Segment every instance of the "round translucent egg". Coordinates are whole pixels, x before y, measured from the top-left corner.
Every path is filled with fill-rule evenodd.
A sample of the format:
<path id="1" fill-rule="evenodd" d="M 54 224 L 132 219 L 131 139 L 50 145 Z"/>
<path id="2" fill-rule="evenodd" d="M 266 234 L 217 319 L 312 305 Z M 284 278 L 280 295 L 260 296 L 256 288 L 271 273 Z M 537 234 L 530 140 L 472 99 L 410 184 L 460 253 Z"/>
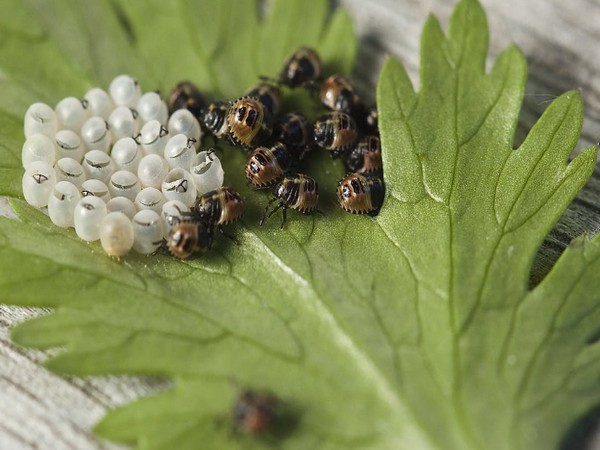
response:
<path id="1" fill-rule="evenodd" d="M 196 197 L 196 188 L 191 175 L 188 171 L 180 168 L 170 169 L 161 186 L 163 194 L 167 200 L 178 200 L 190 207 L 195 203 Z"/>
<path id="2" fill-rule="evenodd" d="M 136 197 L 134 203 L 137 210 L 150 209 L 155 211 L 159 214 L 162 210 L 162 206 L 165 202 L 165 199 L 161 191 L 153 187 L 146 187 L 139 192 Z"/>
<path id="3" fill-rule="evenodd" d="M 156 92 L 147 92 L 141 96 L 136 108 L 143 123 L 152 120 L 156 120 L 161 124 L 166 125 L 168 117 L 168 111 L 166 103 L 164 102 Z"/>
<path id="4" fill-rule="evenodd" d="M 163 156 L 165 145 L 168 139 L 168 130 L 157 120 L 153 119 L 145 123 L 140 132 L 139 141 L 145 155 L 155 154 Z"/>
<path id="5" fill-rule="evenodd" d="M 84 122 L 89 118 L 89 113 L 87 109 L 87 101 L 82 101 L 74 97 L 67 97 L 58 102 L 55 108 L 55 112 L 57 119 L 59 129 L 67 129 L 79 133 Z"/>
<path id="6" fill-rule="evenodd" d="M 99 235 L 102 247 L 109 256 L 116 257 L 121 257 L 127 254 L 133 246 L 134 240 L 134 230 L 132 222 L 126 215 L 121 212 L 109 212 L 101 221 L 99 227 Z"/>
<path id="7" fill-rule="evenodd" d="M 37 133 L 28 137 L 22 147 L 22 164 L 25 169 L 34 161 L 43 161 L 53 166 L 56 160 L 56 150 L 54 142 L 46 134 Z"/>
<path id="8" fill-rule="evenodd" d="M 74 225 L 76 233 L 80 238 L 86 241 L 94 241 L 99 239 L 100 223 L 107 214 L 106 204 L 98 197 L 92 196 L 88 196 L 80 199 L 74 210 Z"/>
<path id="9" fill-rule="evenodd" d="M 113 137 L 113 141 L 126 137 L 133 137 L 138 134 L 140 127 L 140 122 L 138 119 L 138 115 L 136 111 L 126 106 L 117 106 L 111 113 L 108 119 L 108 123 Z"/>
<path id="10" fill-rule="evenodd" d="M 131 137 L 125 137 L 127 138 L 122 138 L 116 141 L 111 151 L 111 156 L 115 164 L 116 170 L 126 170 L 136 174 L 140 162 L 143 156 L 141 149 L 136 140 Z"/>
<path id="11" fill-rule="evenodd" d="M 45 134 L 49 137 L 53 138 L 58 128 L 58 123 L 56 115 L 53 109 L 45 103 L 39 103 L 39 102 L 31 105 L 27 110 L 24 117 L 24 132 L 26 139 L 37 133 Z"/>
<path id="12" fill-rule="evenodd" d="M 164 231 L 165 232 L 164 237 L 166 238 L 170 232 L 173 227 L 187 216 L 189 216 L 190 208 L 186 205 L 180 201 L 176 200 L 171 200 L 166 202 L 162 205 L 161 212 L 161 217 L 163 221 Z"/>
<path id="13" fill-rule="evenodd" d="M 152 210 L 140 210 L 134 217 L 132 221 L 134 229 L 134 242 L 133 247 L 136 252 L 143 254 L 149 254 L 153 253 L 159 248 L 163 241 L 163 223 L 158 213 Z"/>
<path id="14" fill-rule="evenodd" d="M 84 99 L 88 104 L 88 109 L 90 116 L 99 116 L 107 120 L 115 106 L 112 99 L 104 89 L 96 87 L 91 89 L 85 94 Z"/>
<path id="15" fill-rule="evenodd" d="M 224 172 L 220 161 L 214 152 L 210 152 L 202 151 L 195 155 L 192 160 L 191 169 L 191 173 L 199 196 L 205 193 L 223 186 L 224 176 Z"/>
<path id="16" fill-rule="evenodd" d="M 133 108 L 136 107 L 141 95 L 141 89 L 138 81 L 129 75 L 124 74 L 118 76 L 112 80 L 109 86 L 109 93 L 116 106 L 124 106 Z"/>
<path id="17" fill-rule="evenodd" d="M 82 126 L 80 135 L 87 149 L 91 150 L 95 149 L 103 151 L 107 154 L 112 141 L 112 134 L 110 133 L 108 124 L 106 120 L 99 116 L 92 116 Z"/>
<path id="18" fill-rule="evenodd" d="M 86 174 L 86 178 L 91 179 L 96 179 L 101 181 L 108 185 L 111 177 L 115 170 L 115 164 L 108 154 L 100 150 L 89 150 L 84 156 L 82 166 Z"/>
<path id="19" fill-rule="evenodd" d="M 81 162 L 85 151 L 85 147 L 82 142 L 81 139 L 77 133 L 68 129 L 64 129 L 57 132 L 55 136 L 56 149 L 57 153 L 57 159 L 65 157 L 69 157 Z"/>
<path id="20" fill-rule="evenodd" d="M 188 138 L 195 139 L 194 147 L 198 148 L 200 144 L 200 140 L 202 135 L 201 129 L 198 121 L 190 111 L 186 109 L 179 109 L 170 116 L 168 123 L 168 130 L 171 135 L 181 134 L 185 134 Z"/>
<path id="21" fill-rule="evenodd" d="M 194 141 L 190 139 L 184 134 L 178 134 L 171 137 L 166 143 L 164 151 L 164 157 L 170 168 L 181 168 L 186 170 L 190 169 L 193 157 L 195 153 Z"/>
<path id="22" fill-rule="evenodd" d="M 134 203 L 128 198 L 122 196 L 118 196 L 110 199 L 107 204 L 107 212 L 121 212 L 126 215 L 129 219 L 133 219 L 133 218 L 137 211 Z"/>
<path id="23" fill-rule="evenodd" d="M 137 176 L 129 171 L 120 170 L 114 173 L 113 174 L 108 185 L 111 197 L 125 196 L 133 202 L 141 189 L 141 186 Z"/>
<path id="24" fill-rule="evenodd" d="M 50 196 L 57 180 L 55 171 L 51 165 L 44 161 L 33 161 L 28 167 L 23 175 L 22 182 L 23 194 L 27 203 L 35 207 L 43 207 L 47 205 Z"/>
<path id="25" fill-rule="evenodd" d="M 81 194 L 78 188 L 72 183 L 68 181 L 60 181 L 56 183 L 48 201 L 48 213 L 51 220 L 55 225 L 65 228 L 72 227 L 74 226 L 74 213 L 75 207 L 81 198 Z"/>
<path id="26" fill-rule="evenodd" d="M 168 166 L 163 157 L 155 154 L 151 154 L 143 157 L 138 167 L 137 173 L 140 181 L 143 187 L 151 187 L 160 188 L 162 183 L 168 172 Z"/>
<path id="27" fill-rule="evenodd" d="M 58 160 L 54 166 L 56 173 L 56 181 L 68 181 L 72 183 L 80 189 L 86 178 L 85 172 L 81 164 L 73 158 L 66 157 Z"/>
<path id="28" fill-rule="evenodd" d="M 101 198 L 106 204 L 110 199 L 110 195 L 109 190 L 107 186 L 103 181 L 96 179 L 88 179 L 82 183 L 82 187 L 81 192 L 82 196 L 95 196 Z"/>

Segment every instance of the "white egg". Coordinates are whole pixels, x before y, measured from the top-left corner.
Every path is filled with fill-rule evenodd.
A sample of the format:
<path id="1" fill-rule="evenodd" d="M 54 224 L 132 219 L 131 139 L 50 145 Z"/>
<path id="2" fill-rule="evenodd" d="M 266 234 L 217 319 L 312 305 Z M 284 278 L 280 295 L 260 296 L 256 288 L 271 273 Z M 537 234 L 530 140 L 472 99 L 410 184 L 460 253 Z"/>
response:
<path id="1" fill-rule="evenodd" d="M 161 124 L 166 125 L 168 117 L 168 111 L 166 103 L 164 102 L 156 92 L 147 92 L 141 96 L 136 108 L 143 123 L 152 120 L 156 120 Z"/>
<path id="2" fill-rule="evenodd" d="M 87 102 L 73 97 L 67 97 L 58 102 L 55 108 L 55 112 L 57 119 L 59 129 L 67 129 L 79 133 L 84 123 L 89 117 L 89 113 L 87 109 Z"/>
<path id="3" fill-rule="evenodd" d="M 99 235 L 102 247 L 109 256 L 118 257 L 124 256 L 130 251 L 133 246 L 134 240 L 134 230 L 132 222 L 126 215 L 121 212 L 110 212 L 101 220 L 99 228 Z"/>
<path id="4" fill-rule="evenodd" d="M 126 137 L 134 137 L 138 134 L 140 127 L 140 122 L 138 119 L 138 113 L 134 110 L 125 106 L 117 106 L 111 113 L 108 119 L 108 124 L 113 137 L 113 141 Z"/>
<path id="5" fill-rule="evenodd" d="M 111 151 L 111 156 L 115 164 L 117 170 L 126 170 L 136 174 L 140 162 L 143 156 L 143 154 L 139 145 L 136 140 L 130 137 L 122 138 L 116 141 Z"/>
<path id="6" fill-rule="evenodd" d="M 163 241 L 163 223 L 158 213 L 152 210 L 140 210 L 134 217 L 132 221 L 134 229 L 134 242 L 133 247 L 136 252 L 143 254 L 149 254 L 153 253 L 159 248 Z"/>
<path id="7" fill-rule="evenodd" d="M 100 150 L 108 153 L 112 140 L 112 135 L 109 130 L 109 126 L 106 120 L 99 116 L 91 116 L 84 124 L 81 129 L 80 135 L 88 151 L 89 150 Z"/>
<path id="8" fill-rule="evenodd" d="M 199 122 L 189 110 L 185 109 L 179 109 L 170 116 L 168 123 L 168 130 L 171 135 L 181 134 L 185 134 L 188 138 L 195 139 L 194 147 L 199 148 L 202 133 Z"/>
<path id="9" fill-rule="evenodd" d="M 104 89 L 96 87 L 91 89 L 85 94 L 84 99 L 87 103 L 90 116 L 99 116 L 107 120 L 115 106 L 112 99 Z"/>
<path id="10" fill-rule="evenodd" d="M 165 199 L 161 191 L 156 188 L 152 187 L 146 187 L 139 192 L 136 197 L 134 202 L 137 210 L 150 209 L 155 211 L 160 214 L 162 210 L 162 206 L 165 202 Z"/>
<path id="11" fill-rule="evenodd" d="M 224 177 L 224 172 L 220 161 L 214 152 L 201 151 L 193 157 L 190 171 L 197 189 L 198 195 L 217 189 L 223 185 Z"/>
<path id="12" fill-rule="evenodd" d="M 58 123 L 56 115 L 53 109 L 45 103 L 33 103 L 27 110 L 24 117 L 24 133 L 26 138 L 38 133 L 44 134 L 52 139 L 58 129 Z"/>
<path id="13" fill-rule="evenodd" d="M 90 196 L 95 196 L 101 198 L 106 204 L 110 199 L 110 195 L 109 190 L 106 184 L 102 181 L 98 179 L 88 179 L 82 183 L 81 193 L 83 197 Z"/>
<path id="14" fill-rule="evenodd" d="M 149 122 L 145 123 L 140 132 L 139 138 L 139 142 L 143 149 L 144 154 L 147 155 L 152 154 L 163 155 L 165 146 L 168 139 L 168 130 L 157 120 L 150 120 Z"/>
<path id="15" fill-rule="evenodd" d="M 56 183 L 48 201 L 48 213 L 51 220 L 55 225 L 65 228 L 72 227 L 74 226 L 74 211 L 75 207 L 81 198 L 81 194 L 78 188 L 72 183 L 68 181 L 60 181 Z"/>
<path id="16" fill-rule="evenodd" d="M 101 181 L 108 185 L 111 177 L 115 170 L 115 165 L 111 157 L 106 153 L 100 150 L 90 150 L 84 156 L 82 166 L 86 174 L 86 178 L 91 179 L 96 179 Z"/>
<path id="17" fill-rule="evenodd" d="M 124 106 L 133 108 L 136 107 L 141 95 L 141 88 L 137 80 L 130 76 L 124 74 L 118 76 L 112 80 L 109 86 L 109 93 L 116 106 Z"/>
<path id="18" fill-rule="evenodd" d="M 56 160 L 56 148 L 52 139 L 45 134 L 37 133 L 28 137 L 22 147 L 22 165 L 26 170 L 30 164 L 35 161 L 43 161 L 53 166 Z"/>
<path id="19" fill-rule="evenodd" d="M 23 175 L 22 182 L 23 194 L 27 203 L 35 207 L 43 207 L 47 205 L 50 196 L 57 180 L 55 171 L 49 163 L 42 161 L 33 161 L 28 167 Z"/>
<path id="20" fill-rule="evenodd" d="M 132 220 L 137 211 L 134 203 L 128 198 L 122 196 L 118 196 L 110 199 L 107 204 L 107 212 L 122 212 Z"/>
<path id="21" fill-rule="evenodd" d="M 74 214 L 74 223 L 76 234 L 82 239 L 86 241 L 94 241 L 99 239 L 100 223 L 107 214 L 106 204 L 99 197 L 90 196 L 81 198 L 75 207 Z"/>
<path id="22" fill-rule="evenodd" d="M 194 141 L 189 139 L 185 134 L 178 134 L 171 137 L 166 143 L 164 151 L 164 157 L 170 168 L 181 168 L 185 170 L 190 170 L 193 158 L 196 153 Z"/>
<path id="23" fill-rule="evenodd" d="M 80 189 L 83 182 L 87 178 L 84 170 L 82 166 L 79 162 L 72 158 L 65 157 L 58 160 L 54 167 L 56 174 L 56 181 L 68 181 L 72 183 Z"/>
<path id="24" fill-rule="evenodd" d="M 55 136 L 55 148 L 57 152 L 57 159 L 65 157 L 69 157 L 81 162 L 85 151 L 85 147 L 82 142 L 80 137 L 76 132 L 66 129 L 64 129 L 57 132 Z"/>
<path id="25" fill-rule="evenodd" d="M 112 174 L 108 187 L 111 197 L 123 196 L 128 198 L 133 202 L 141 189 L 141 186 L 137 176 L 129 171 L 120 170 Z"/>
<path id="26" fill-rule="evenodd" d="M 161 187 L 163 194 L 167 200 L 178 200 L 190 207 L 195 203 L 196 197 L 196 188 L 191 175 L 188 171 L 180 168 L 174 168 L 168 173 Z"/>
<path id="27" fill-rule="evenodd" d="M 163 157 L 155 154 L 151 154 L 143 157 L 139 164 L 137 173 L 140 181 L 143 187 L 151 187 L 160 188 L 162 183 L 168 172 L 168 166 Z"/>

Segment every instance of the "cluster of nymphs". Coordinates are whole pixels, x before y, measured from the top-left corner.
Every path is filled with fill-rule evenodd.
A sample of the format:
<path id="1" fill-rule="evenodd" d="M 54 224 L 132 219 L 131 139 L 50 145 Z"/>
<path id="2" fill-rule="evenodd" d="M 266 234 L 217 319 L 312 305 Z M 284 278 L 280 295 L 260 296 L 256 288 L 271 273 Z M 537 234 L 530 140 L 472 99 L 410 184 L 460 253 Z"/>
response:
<path id="1" fill-rule="evenodd" d="M 345 210 L 354 214 L 377 215 L 383 201 L 382 162 L 376 108 L 366 106 L 347 79 L 337 74 L 323 79 L 321 61 L 316 51 L 309 48 L 300 48 L 288 57 L 277 80 L 265 79 L 237 100 L 211 103 L 195 111 L 202 125 L 218 139 L 225 139 L 231 144 L 244 148 L 250 153 L 245 170 L 248 181 L 256 189 L 272 188 L 274 197 L 266 208 L 261 223 L 279 209 L 283 209 L 282 227 L 285 222 L 287 207 L 307 214 L 317 210 L 318 186 L 313 177 L 295 172 L 299 163 L 315 148 L 325 149 L 332 157 L 342 157 L 349 171 L 348 175 L 338 183 L 337 196 L 340 206 Z M 330 112 L 321 116 L 313 123 L 300 113 L 280 113 L 281 88 L 304 88 L 313 96 L 318 96 L 321 102 Z M 204 101 L 195 86 L 188 82 L 182 82 L 180 88 L 197 94 L 196 106 Z M 270 204 L 278 202 L 269 214 Z"/>
<path id="2" fill-rule="evenodd" d="M 289 56 L 277 80 L 264 79 L 237 100 L 208 103 L 193 82 L 183 81 L 174 86 L 166 102 L 155 92 L 142 93 L 138 82 L 129 75 L 120 75 L 111 82 L 108 91 L 98 88 L 90 89 L 82 99 L 67 96 L 54 107 L 35 102 L 25 113 L 24 128 L 26 140 L 22 148 L 23 193 L 27 202 L 38 208 L 47 207 L 51 221 L 60 227 L 74 227 L 78 236 L 87 241 L 99 240 L 110 256 L 123 256 L 132 249 L 141 254 L 152 254 L 162 247 L 180 259 L 203 252 L 212 247 L 215 226 L 223 233 L 223 225 L 239 219 L 244 211 L 244 202 L 235 190 L 223 184 L 224 172 L 214 150 L 201 151 L 200 140 L 206 132 L 250 153 L 245 170 L 248 181 L 256 189 L 273 189 L 273 198 L 266 206 L 260 224 L 281 208 L 283 226 L 288 208 L 307 214 L 318 211 L 318 185 L 312 177 L 295 171 L 302 160 L 316 148 L 323 148 L 334 157 L 342 157 L 350 173 L 338 183 L 337 196 L 340 206 L 350 213 L 377 215 L 383 201 L 382 162 L 376 110 L 363 103 L 348 80 L 339 75 L 323 78 L 320 58 L 312 48 L 300 48 Z M 280 113 L 281 93 L 283 87 L 305 89 L 331 111 L 312 123 L 300 113 Z"/>
<path id="3" fill-rule="evenodd" d="M 221 198 L 232 196 L 239 201 L 233 213 L 240 213 L 244 206 L 238 194 L 223 184 L 224 173 L 219 160 L 213 151 L 198 151 L 202 130 L 196 117 L 187 109 L 170 110 L 156 92 L 142 93 L 138 82 L 129 75 L 120 75 L 111 82 L 108 91 L 98 88 L 90 89 L 82 99 L 68 97 L 61 100 L 54 109 L 43 103 L 35 103 L 26 110 L 24 121 L 25 142 L 22 149 L 23 179 L 23 194 L 28 203 L 39 208 L 45 207 L 52 222 L 61 227 L 74 227 L 78 236 L 85 241 L 100 240 L 103 248 L 111 256 L 124 256 L 130 249 L 142 254 L 152 254 L 162 246 L 177 256 L 185 257 L 197 250 L 212 245 L 213 227 L 222 225 L 213 204 Z M 199 205 L 208 208 L 200 220 L 196 211 Z"/>

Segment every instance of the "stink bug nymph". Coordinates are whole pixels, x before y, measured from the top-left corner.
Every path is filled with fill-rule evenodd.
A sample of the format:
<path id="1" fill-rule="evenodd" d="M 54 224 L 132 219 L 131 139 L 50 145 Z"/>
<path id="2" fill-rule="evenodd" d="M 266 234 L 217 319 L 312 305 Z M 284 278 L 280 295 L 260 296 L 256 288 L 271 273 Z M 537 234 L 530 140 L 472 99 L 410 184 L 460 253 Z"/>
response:
<path id="1" fill-rule="evenodd" d="M 248 390 L 241 393 L 234 404 L 232 412 L 232 423 L 234 431 L 241 434 L 250 435 L 260 435 L 270 430 L 277 416 L 277 411 L 279 403 L 277 399 L 272 395 L 267 393 L 262 393 Z"/>
<path id="2" fill-rule="evenodd" d="M 318 191 L 318 185 L 314 179 L 304 174 L 291 174 L 284 177 L 280 182 L 275 185 L 273 192 L 274 198 L 270 200 L 265 209 L 265 211 L 259 223 L 262 225 L 267 217 L 269 217 L 281 208 L 283 210 L 281 226 L 282 229 L 286 221 L 286 213 L 288 208 L 294 209 L 304 214 L 309 214 L 316 210 L 319 196 Z M 272 203 L 279 200 L 279 203 L 267 214 L 268 210 Z"/>
<path id="3" fill-rule="evenodd" d="M 275 139 L 293 147 L 302 147 L 307 150 L 313 141 L 313 129 L 312 125 L 305 116 L 299 113 L 287 113 L 277 118 L 274 127 L 273 135 Z"/>
<path id="4" fill-rule="evenodd" d="M 255 189 L 265 188 L 271 186 L 279 180 L 297 161 L 297 152 L 281 142 L 279 142 L 270 148 L 264 147 L 257 147 L 251 154 L 247 162 L 246 169 L 246 177 Z"/>
<path id="5" fill-rule="evenodd" d="M 174 86 L 168 98 L 167 104 L 169 113 L 169 115 L 179 109 L 188 109 L 196 118 L 200 117 L 201 111 L 205 108 L 206 102 L 202 94 L 195 84 L 189 81 L 182 81 Z"/>
<path id="6" fill-rule="evenodd" d="M 279 87 L 269 82 L 263 81 L 246 92 L 245 96 L 258 99 L 265 107 L 273 117 L 279 114 L 281 93 Z"/>
<path id="7" fill-rule="evenodd" d="M 207 106 L 201 115 L 200 120 L 203 126 L 211 132 L 216 138 L 220 139 L 225 137 L 229 131 L 227 116 L 231 105 L 227 102 L 213 102 Z"/>
<path id="8" fill-rule="evenodd" d="M 337 192 L 337 198 L 340 205 L 344 210 L 353 214 L 367 214 L 374 216 L 378 214 L 383 202 L 385 193 L 385 187 L 381 179 L 377 177 L 367 177 L 361 174 L 351 173 L 338 183 Z"/>
<path id="9" fill-rule="evenodd" d="M 313 48 L 301 47 L 294 52 L 288 57 L 280 74 L 279 81 L 283 84 L 293 88 L 307 84 L 313 81 L 321 75 L 322 65 L 319 55 Z"/>
<path id="10" fill-rule="evenodd" d="M 331 156 L 337 156 L 342 152 L 348 150 L 356 141 L 358 134 L 356 122 L 351 116 L 343 112 L 338 111 L 334 111 L 330 113 L 323 115 L 315 122 L 314 129 L 314 142 L 320 147 L 331 152 Z"/>
<path id="11" fill-rule="evenodd" d="M 229 186 L 223 186 L 198 197 L 192 213 L 198 220 L 208 224 L 211 228 L 216 224 L 222 232 L 222 225 L 230 223 L 240 218 L 244 212 L 245 206 L 244 202 L 239 193 Z"/>
<path id="12" fill-rule="evenodd" d="M 234 145 L 242 146 L 248 148 L 257 146 L 263 143 L 271 136 L 272 130 L 270 123 L 270 115 L 266 110 L 264 105 L 256 99 L 251 97 L 242 97 L 234 102 L 230 108 L 227 115 L 227 121 L 229 129 L 228 135 Z"/>
<path id="13" fill-rule="evenodd" d="M 367 135 L 360 138 L 356 144 L 348 153 L 346 157 L 346 165 L 350 171 L 367 175 L 380 173 L 382 169 L 382 160 L 380 140 L 379 137 L 372 135 Z"/>
<path id="14" fill-rule="evenodd" d="M 211 248 L 213 241 L 213 234 L 211 229 L 205 222 L 194 220 L 185 219 L 175 223 L 170 231 L 165 243 L 166 249 L 174 256 L 181 259 L 185 259 L 195 253 L 204 253 Z"/>
<path id="15" fill-rule="evenodd" d="M 358 108 L 361 102 L 360 99 L 354 90 L 350 82 L 345 78 L 340 75 L 332 75 L 325 80 L 321 85 L 319 96 L 323 105 L 332 110 L 345 112 L 351 114 Z"/>

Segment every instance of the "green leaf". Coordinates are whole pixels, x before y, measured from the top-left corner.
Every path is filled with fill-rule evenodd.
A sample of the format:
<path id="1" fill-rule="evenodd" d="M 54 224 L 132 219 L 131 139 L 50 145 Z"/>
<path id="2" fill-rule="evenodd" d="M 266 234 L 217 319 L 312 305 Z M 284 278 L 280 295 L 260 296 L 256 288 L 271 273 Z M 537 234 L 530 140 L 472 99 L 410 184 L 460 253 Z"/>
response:
<path id="1" fill-rule="evenodd" d="M 268 198 L 243 186 L 243 155 L 231 148 L 222 153 L 229 181 L 240 188 L 249 205 L 242 223 L 232 228 L 240 245 L 221 239 L 207 256 L 179 262 L 160 254 L 152 258 L 132 255 L 119 262 L 106 257 L 97 243 L 83 244 L 71 230 L 56 229 L 45 215 L 14 198 L 11 202 L 22 222 L 0 219 L 0 298 L 4 303 L 56 307 L 52 314 L 28 321 L 13 330 L 12 339 L 23 345 L 41 348 L 61 346 L 64 350 L 46 363 L 57 372 L 80 375 L 115 373 L 151 374 L 175 379 L 174 389 L 111 412 L 96 428 L 99 435 L 146 449 L 255 448 L 274 445 L 288 449 L 547 449 L 556 448 L 570 424 L 600 401 L 599 287 L 600 240 L 583 238 L 573 242 L 541 284 L 528 291 L 529 272 L 539 245 L 595 168 L 595 147 L 567 162 L 581 131 L 582 105 L 578 92 L 568 92 L 553 102 L 519 148 L 512 147 L 526 76 L 526 61 L 516 47 L 507 48 L 488 73 L 484 71 L 488 37 L 485 15 L 476 0 L 462 0 L 455 9 L 447 36 L 433 17 L 428 20 L 423 33 L 420 90 L 417 94 L 401 64 L 390 58 L 383 68 L 377 90 L 387 194 L 381 213 L 375 218 L 346 215 L 335 205 L 335 179 L 344 172 L 337 162 L 321 156 L 310 167 L 321 186 L 323 216 L 302 216 L 292 211 L 283 231 L 276 219 L 258 228 L 257 221 Z M 194 79 L 213 96 L 235 97 L 261 75 L 275 76 L 284 56 L 299 44 L 316 45 L 329 69 L 350 72 L 357 46 L 347 14 L 337 10 L 327 21 L 328 2 L 276 1 L 262 20 L 257 2 L 98 2 L 89 9 L 63 1 L 54 8 L 33 1 L 28 10 L 15 0 L 0 23 L 3 44 L 0 48 L 1 81 L 12 93 L 0 99 L 0 132 L 3 136 L 0 192 L 19 198 L 20 118 L 29 103 L 40 100 L 53 102 L 97 84 L 105 86 L 115 73 L 129 72 L 139 77 L 145 89 L 166 89 L 181 78 Z M 273 392 L 291 409 L 289 421 L 265 440 L 231 434 L 230 411 L 236 395 L 245 387 Z"/>

